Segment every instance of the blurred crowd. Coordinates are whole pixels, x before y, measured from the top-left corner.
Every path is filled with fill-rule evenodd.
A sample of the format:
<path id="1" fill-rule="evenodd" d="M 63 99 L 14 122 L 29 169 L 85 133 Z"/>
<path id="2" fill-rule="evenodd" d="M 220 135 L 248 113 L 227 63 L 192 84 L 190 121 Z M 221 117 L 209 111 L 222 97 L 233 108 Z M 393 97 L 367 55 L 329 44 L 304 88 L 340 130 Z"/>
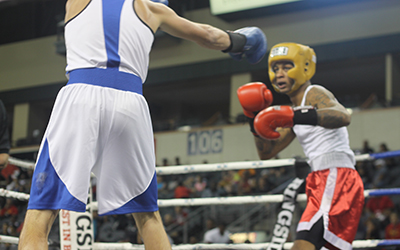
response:
<path id="1" fill-rule="evenodd" d="M 293 168 L 285 167 L 277 167 L 279 168 L 236 170 L 217 172 L 174 175 L 157 175 L 159 199 L 201 198 L 272 194 L 280 193 L 290 180 L 294 178 L 295 172 Z M 210 214 L 201 216 L 198 223 L 186 224 L 195 217 L 190 214 L 200 207 L 177 207 L 160 208 L 163 221 L 171 242 L 175 244 L 208 242 L 213 243 L 220 241 L 229 242 L 229 237 L 217 237 L 214 235 L 227 235 L 230 221 L 215 218 Z M 400 204 L 400 197 L 394 196 L 378 196 L 367 198 L 356 239 L 400 239 L 400 224 L 399 220 Z M 391 157 L 382 159 L 361 161 L 357 162 L 356 168 L 363 180 L 365 189 L 375 189 L 399 187 L 400 157 Z M 102 242 L 122 242 L 141 243 L 141 239 L 132 216 L 128 215 L 100 216 L 94 211 L 93 215 L 94 219 L 95 240 Z M 21 230 L 26 209 L 27 202 L 11 198 L 0 197 L 0 220 L 2 224 L 2 230 L 1 235 L 6 235 L 18 237 Z M 29 193 L 32 175 L 32 171 L 9 164 L 6 168 L 2 169 L 0 177 L 0 188 L 25 193 Z M 357 154 L 386 152 L 391 150 L 383 142 L 378 149 L 372 149 L 366 140 L 362 148 L 353 151 Z M 59 243 L 58 220 L 57 218 L 50 236 L 52 242 Z M 163 159 L 162 166 L 177 165 L 182 164 L 177 156 L 171 164 L 168 159 Z M 0 244 L 0 249 L 14 249 L 11 244 Z M 94 201 L 96 198 L 96 184 L 94 179 L 93 184 Z M 185 237 L 185 229 L 189 236 Z"/>

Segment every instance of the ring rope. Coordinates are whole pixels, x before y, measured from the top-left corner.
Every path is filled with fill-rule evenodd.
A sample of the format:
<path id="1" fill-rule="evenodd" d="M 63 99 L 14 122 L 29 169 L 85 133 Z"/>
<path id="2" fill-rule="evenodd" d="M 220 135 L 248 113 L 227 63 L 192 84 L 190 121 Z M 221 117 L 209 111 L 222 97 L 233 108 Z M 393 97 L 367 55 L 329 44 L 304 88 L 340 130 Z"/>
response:
<path id="1" fill-rule="evenodd" d="M 185 250 L 208 249 L 233 249 L 238 250 L 243 249 L 266 250 L 270 243 L 257 243 L 247 244 L 243 243 L 235 244 L 208 244 L 200 243 L 198 244 L 191 244 L 173 245 L 172 248 L 174 250 Z M 355 248 L 374 248 L 380 246 L 387 246 L 400 245 L 400 240 L 356 240 L 351 244 Z M 94 249 L 97 250 L 103 249 L 112 250 L 128 249 L 131 250 L 143 250 L 145 246 L 141 245 L 136 245 L 129 243 L 99 243 L 95 242 L 94 245 Z M 283 249 L 290 249 L 294 242 L 288 242 L 283 245 Z"/>
<path id="2" fill-rule="evenodd" d="M 14 165 L 20 167 L 28 169 L 34 169 L 35 165 L 35 163 L 33 162 L 26 161 L 15 158 L 10 156 L 8 160 L 9 163 Z"/>
<path id="3" fill-rule="evenodd" d="M 232 244 L 209 244 L 200 243 L 196 244 L 190 244 L 172 245 L 172 250 L 185 250 L 208 249 L 234 249 L 238 250 L 243 249 L 250 249 L 263 250 L 267 248 L 270 243 L 258 243 L 246 244 L 242 243 Z M 143 250 L 145 246 L 136 244 L 126 243 L 103 243 L 95 242 L 93 246 L 93 250 L 104 250 L 102 249 L 111 250 Z M 373 248 L 381 246 L 391 246 L 400 245 L 400 240 L 396 239 L 394 240 L 355 240 L 352 244 L 353 248 Z M 0 235 L 0 242 L 3 243 L 18 244 L 20 238 L 11 236 Z M 290 249 L 294 242 L 288 242 L 283 245 L 283 249 Z"/>
<path id="4" fill-rule="evenodd" d="M 18 244 L 19 240 L 19 238 L 17 237 L 2 235 L 0 235 L 0 242 L 3 243 Z"/>
<path id="5" fill-rule="evenodd" d="M 265 203 L 278 203 L 283 201 L 285 195 L 279 194 L 272 195 L 260 195 L 248 196 L 226 197 L 197 198 L 168 199 L 158 199 L 158 207 L 185 206 L 192 206 L 215 205 L 221 205 L 242 204 Z M 364 196 L 367 197 L 373 196 L 394 195 L 400 195 L 400 188 L 390 188 L 388 189 L 373 189 L 364 191 Z M 7 197 L 15 198 L 21 200 L 29 201 L 29 194 L 6 190 L 0 187 L 0 196 Z M 306 201 L 306 194 L 298 194 L 297 199 L 298 202 Z M 91 206 L 93 209 L 97 209 L 97 202 L 93 202 Z"/>
<path id="6" fill-rule="evenodd" d="M 3 188 L 0 188 L 0 196 L 5 197 L 9 197 L 14 198 L 20 200 L 26 201 L 29 200 L 30 195 L 28 194 L 23 193 L 14 191 L 7 190 Z"/>
<path id="7" fill-rule="evenodd" d="M 295 158 L 290 158 L 288 159 L 271 160 L 259 161 L 251 161 L 233 162 L 209 164 L 199 164 L 178 166 L 156 167 L 156 171 L 157 175 L 163 175 L 180 174 L 200 172 L 212 172 L 232 170 L 249 169 L 271 168 L 275 167 L 288 166 L 293 166 L 295 162 Z"/>
<path id="8" fill-rule="evenodd" d="M 396 157 L 400 155 L 400 150 L 395 150 L 397 151 L 390 151 L 379 153 L 373 153 L 369 155 L 374 159 L 379 159 L 383 158 Z"/>
<path id="9" fill-rule="evenodd" d="M 288 166 L 293 166 L 295 162 L 295 158 L 290 158 L 286 159 L 271 160 L 255 161 L 228 162 L 222 163 L 200 164 L 186 165 L 174 166 L 160 167 L 156 167 L 156 173 L 159 175 L 165 175 L 180 174 L 202 172 L 212 172 L 232 170 L 249 169 L 271 168 L 275 167 Z M 399 156 L 400 154 L 400 150 L 388 152 L 383 153 L 371 154 L 356 155 L 355 157 L 356 161 L 360 161 Z M 9 157 L 9 163 L 17 166 L 29 169 L 34 169 L 36 163 L 18 159 L 13 157 Z"/>

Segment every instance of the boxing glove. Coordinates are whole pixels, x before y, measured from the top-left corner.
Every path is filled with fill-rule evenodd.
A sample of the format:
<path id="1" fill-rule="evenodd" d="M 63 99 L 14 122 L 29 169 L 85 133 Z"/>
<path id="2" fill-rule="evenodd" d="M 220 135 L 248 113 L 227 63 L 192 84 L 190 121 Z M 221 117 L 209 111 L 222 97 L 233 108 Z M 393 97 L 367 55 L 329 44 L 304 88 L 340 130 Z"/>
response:
<path id="1" fill-rule="evenodd" d="M 243 109 L 245 115 L 250 118 L 254 118 L 257 113 L 262 110 L 268 107 L 272 104 L 273 98 L 271 91 L 267 88 L 265 84 L 260 82 L 252 82 L 254 83 L 249 83 L 242 86 L 238 88 L 237 93 L 238 98 L 241 105 Z"/>
<path id="2" fill-rule="evenodd" d="M 252 82 L 254 83 L 249 83 L 242 86 L 238 88 L 237 93 L 238 98 L 241 105 L 244 113 L 247 118 L 250 126 L 250 130 L 254 136 L 258 136 L 255 130 L 253 125 L 254 119 L 258 112 L 266 108 L 272 104 L 273 98 L 271 91 L 267 88 L 265 84 L 260 82 Z"/>
<path id="3" fill-rule="evenodd" d="M 276 130 L 277 127 L 284 127 L 282 128 L 292 127 L 296 124 L 311 125 L 317 125 L 318 121 L 316 109 L 310 106 L 293 108 L 289 106 L 272 106 L 258 113 L 254 120 L 254 128 L 257 134 L 261 137 L 265 139 L 277 139 L 281 136 Z"/>
<path id="4" fill-rule="evenodd" d="M 246 58 L 251 64 L 255 64 L 261 61 L 267 51 L 267 39 L 265 35 L 262 30 L 257 27 L 246 27 L 233 31 L 227 31 L 228 35 L 230 36 L 231 44 L 232 45 L 222 52 L 228 52 L 231 57 L 236 60 L 240 60 L 244 54 Z"/>
<path id="5" fill-rule="evenodd" d="M 151 0 L 152 2 L 156 2 L 164 4 L 167 6 L 169 5 L 169 4 L 168 0 Z"/>

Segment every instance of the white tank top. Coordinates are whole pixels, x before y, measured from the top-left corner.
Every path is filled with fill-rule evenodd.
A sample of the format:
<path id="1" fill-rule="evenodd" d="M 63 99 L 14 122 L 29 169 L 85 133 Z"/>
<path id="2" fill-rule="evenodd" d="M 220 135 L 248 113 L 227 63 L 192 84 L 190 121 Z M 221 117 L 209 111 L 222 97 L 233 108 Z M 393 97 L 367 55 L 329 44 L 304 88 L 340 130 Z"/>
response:
<path id="1" fill-rule="evenodd" d="M 293 129 L 302 147 L 310 165 L 313 171 L 326 169 L 334 167 L 339 167 L 354 168 L 355 162 L 354 152 L 350 149 L 347 128 L 343 127 L 336 129 L 328 129 L 320 126 L 304 125 L 295 125 Z M 309 85 L 305 92 L 300 106 L 305 106 L 305 102 L 308 91 L 315 85 Z"/>
<path id="2" fill-rule="evenodd" d="M 135 11 L 133 6 L 134 0 L 92 0 L 84 10 L 66 24 L 65 29 L 65 40 L 67 52 L 67 65 L 66 69 L 67 73 L 77 69 L 94 68 L 107 69 L 112 68 L 125 73 L 133 74 L 139 77 L 143 84 L 146 80 L 149 62 L 149 55 L 154 38 L 154 33 L 144 22 L 140 20 Z"/>

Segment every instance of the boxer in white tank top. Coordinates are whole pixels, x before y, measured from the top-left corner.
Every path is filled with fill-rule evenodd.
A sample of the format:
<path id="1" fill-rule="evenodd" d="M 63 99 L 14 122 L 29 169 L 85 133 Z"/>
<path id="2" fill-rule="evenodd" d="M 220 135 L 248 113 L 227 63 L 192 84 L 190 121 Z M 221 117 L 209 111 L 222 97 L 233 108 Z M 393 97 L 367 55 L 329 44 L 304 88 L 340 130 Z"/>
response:
<path id="1" fill-rule="evenodd" d="M 312 171 L 308 176 L 306 182 L 307 206 L 297 227 L 297 235 L 291 250 L 338 249 L 352 249 L 352 243 L 356 233 L 364 202 L 363 187 L 362 181 L 354 166 L 355 162 L 354 153 L 350 148 L 347 127 L 350 122 L 350 115 L 344 107 L 339 103 L 331 92 L 319 85 L 311 85 L 310 80 L 315 73 L 316 67 L 316 55 L 313 49 L 307 46 L 295 43 L 282 43 L 274 46 L 271 50 L 268 62 L 268 72 L 273 88 L 279 93 L 288 95 L 293 106 L 275 106 L 267 107 L 273 102 L 271 93 L 264 84 L 256 83 L 250 83 L 238 88 L 238 96 L 245 114 L 249 119 L 256 145 L 260 158 L 264 160 L 272 158 L 285 148 L 297 137 L 302 146 Z"/>
<path id="2" fill-rule="evenodd" d="M 19 242 L 19 249 L 48 249 L 47 237 L 59 209 L 78 211 L 85 211 L 91 172 L 97 176 L 97 190 L 98 210 L 100 215 L 123 214 L 132 213 L 146 249 L 162 250 L 171 248 L 158 211 L 153 132 L 148 106 L 142 94 L 142 85 L 146 80 L 149 62 L 149 55 L 154 38 L 154 34 L 159 28 L 171 35 L 194 42 L 205 48 L 227 52 L 236 60 L 244 56 L 251 63 L 257 63 L 262 59 L 267 49 L 265 34 L 258 27 L 246 27 L 233 32 L 227 32 L 206 24 L 195 23 L 181 17 L 168 7 L 168 0 L 68 0 L 66 6 L 65 25 L 65 33 L 67 64 L 66 70 L 69 81 L 59 92 L 41 145 L 32 181 L 31 194 L 25 219 Z"/>

